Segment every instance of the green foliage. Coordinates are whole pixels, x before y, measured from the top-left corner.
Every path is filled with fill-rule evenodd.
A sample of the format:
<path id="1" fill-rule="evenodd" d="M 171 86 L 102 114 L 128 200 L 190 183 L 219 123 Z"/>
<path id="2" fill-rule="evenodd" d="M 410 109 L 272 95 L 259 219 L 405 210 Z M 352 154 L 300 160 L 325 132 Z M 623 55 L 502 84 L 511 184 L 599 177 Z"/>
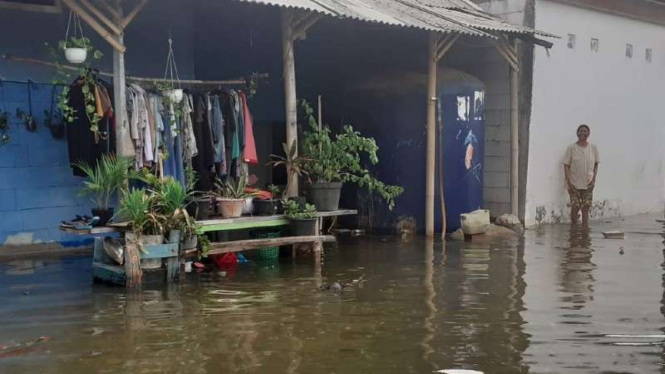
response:
<path id="1" fill-rule="evenodd" d="M 133 162 L 131 158 L 125 157 L 117 157 L 114 155 L 103 155 L 97 162 L 94 167 L 86 162 L 79 162 L 72 164 L 85 173 L 89 180 L 84 181 L 80 193 L 82 195 L 93 195 L 93 200 L 97 208 L 102 209 L 109 209 L 112 195 L 117 191 L 122 190 L 129 180 L 133 175 L 129 170 Z"/>
<path id="2" fill-rule="evenodd" d="M 280 194 L 281 190 L 279 187 L 273 184 L 269 184 L 267 188 L 268 190 L 271 194 L 273 199 L 276 199 L 279 194 Z"/>
<path id="3" fill-rule="evenodd" d="M 160 215 L 152 209 L 155 201 L 154 196 L 150 195 L 145 189 L 133 189 L 124 195 L 120 202 L 119 209 L 116 215 L 122 220 L 126 220 L 131 222 L 133 232 L 139 235 L 163 235 L 165 231 L 163 224 L 164 222 L 164 217 Z"/>
<path id="4" fill-rule="evenodd" d="M 287 170 L 289 176 L 287 180 L 287 185 L 284 191 L 284 195 L 289 191 L 290 183 L 293 176 L 305 176 L 309 178 L 309 173 L 306 167 L 315 160 L 310 157 L 302 155 L 297 155 L 297 147 L 295 141 L 290 146 L 286 143 L 282 143 L 285 157 L 272 154 L 270 155 L 271 161 L 267 163 L 273 167 L 284 166 Z"/>
<path id="5" fill-rule="evenodd" d="M 372 192 L 376 192 L 386 200 L 391 211 L 395 206 L 395 198 L 403 193 L 403 188 L 399 186 L 390 186 L 373 177 L 371 173 L 363 164 L 363 159 L 367 159 L 372 165 L 376 165 L 379 161 L 377 153 L 379 148 L 373 138 L 364 137 L 350 125 L 344 126 L 342 134 L 336 134 L 333 140 L 329 126 L 324 126 L 319 130 L 317 121 L 313 114 L 313 110 L 305 100 L 301 104 L 309 124 L 308 130 L 304 131 L 302 143 L 302 152 L 308 159 L 303 167 L 313 181 L 328 182 L 349 182 L 354 183 Z"/>
<path id="6" fill-rule="evenodd" d="M 65 86 L 57 95 L 56 102 L 66 123 L 71 123 L 77 118 L 78 112 L 70 105 L 68 97 L 70 92 L 70 84 L 74 77 L 65 67 L 65 61 L 63 57 L 62 50 L 66 48 L 83 48 L 92 53 L 92 60 L 100 60 L 104 56 L 102 52 L 94 48 L 88 38 L 72 38 L 65 40 L 61 40 L 58 44 L 58 48 L 53 48 L 47 43 L 45 43 L 49 55 L 56 66 L 53 78 L 51 80 L 52 84 Z M 90 122 L 90 129 L 93 133 L 98 131 L 98 123 L 103 118 L 96 113 L 94 90 L 96 83 L 91 74 L 91 66 L 89 60 L 79 66 L 78 73 L 79 82 L 82 86 L 85 106 L 85 114 L 88 118 Z"/>
<path id="7" fill-rule="evenodd" d="M 300 205 L 296 201 L 292 200 L 284 201 L 282 203 L 284 210 L 284 214 L 288 219 L 295 220 L 300 220 L 313 219 L 317 217 L 317 211 L 315 206 L 310 204 L 305 205 L 304 209 L 301 209 Z"/>
<path id="8" fill-rule="evenodd" d="M 226 182 L 222 182 L 218 179 L 215 183 L 217 191 L 217 195 L 222 198 L 227 199 L 244 199 L 253 195 L 245 191 L 247 185 L 246 176 L 242 176 L 236 180 L 230 177 L 228 178 Z"/>

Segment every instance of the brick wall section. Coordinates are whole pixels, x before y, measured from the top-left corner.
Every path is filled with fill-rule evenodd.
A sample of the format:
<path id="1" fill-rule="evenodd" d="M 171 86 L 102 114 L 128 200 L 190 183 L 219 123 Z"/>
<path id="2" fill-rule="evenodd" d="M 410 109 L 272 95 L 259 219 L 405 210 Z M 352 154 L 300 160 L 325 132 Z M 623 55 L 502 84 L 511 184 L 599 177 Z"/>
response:
<path id="1" fill-rule="evenodd" d="M 80 237 L 65 235 L 57 229 L 59 221 L 71 219 L 77 214 L 90 214 L 90 205 L 87 199 L 79 197 L 77 193 L 82 179 L 73 175 L 69 164 L 66 139 L 53 139 L 48 128 L 44 127 L 45 115 L 43 111 L 50 108 L 52 91 L 50 85 L 33 85 L 31 89 L 33 114 L 36 118 L 38 125 L 37 132 L 28 132 L 24 124 L 16 115 L 17 108 L 28 113 L 29 108 L 28 101 L 27 84 L 3 82 L 0 86 L 0 110 L 9 112 L 10 118 L 10 142 L 4 146 L 0 146 L 0 213 L 3 222 L 0 226 L 0 244 L 21 244 L 45 241 L 72 242 L 82 241 Z"/>

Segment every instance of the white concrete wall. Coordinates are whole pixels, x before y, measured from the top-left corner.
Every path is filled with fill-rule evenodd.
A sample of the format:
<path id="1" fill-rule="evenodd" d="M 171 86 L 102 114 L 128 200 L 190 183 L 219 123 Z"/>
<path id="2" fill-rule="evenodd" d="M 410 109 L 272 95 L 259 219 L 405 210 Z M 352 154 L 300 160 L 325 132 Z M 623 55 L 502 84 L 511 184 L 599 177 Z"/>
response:
<path id="1" fill-rule="evenodd" d="M 564 37 L 556 42 L 549 55 L 541 47 L 536 50 L 533 89 L 533 100 L 527 185 L 526 222 L 530 226 L 539 221 L 552 222 L 566 219 L 568 198 L 564 186 L 560 158 L 566 146 L 576 140 L 575 129 L 581 123 L 588 123 L 592 130 L 590 141 L 599 147 L 601 162 L 594 199 L 594 217 L 600 217 L 660 211 L 664 205 L 663 162 L 665 158 L 665 120 L 661 109 L 665 103 L 663 88 L 665 80 L 665 27 L 545 0 L 538 0 L 536 4 L 536 27 Z M 574 49 L 567 48 L 567 34 L 576 34 L 576 45 Z M 633 59 L 625 57 L 626 42 L 634 45 Z M 590 51 L 590 38 L 599 39 L 599 52 Z M 653 56 L 651 64 L 645 60 L 645 48 L 652 48 Z"/>

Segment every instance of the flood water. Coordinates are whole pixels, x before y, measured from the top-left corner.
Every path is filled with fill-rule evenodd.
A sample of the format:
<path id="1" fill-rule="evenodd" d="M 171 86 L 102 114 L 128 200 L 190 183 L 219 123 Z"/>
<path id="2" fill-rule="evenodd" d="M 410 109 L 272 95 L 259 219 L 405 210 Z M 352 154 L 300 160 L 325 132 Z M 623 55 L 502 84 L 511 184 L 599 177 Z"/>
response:
<path id="1" fill-rule="evenodd" d="M 146 285 L 140 293 L 129 293 L 120 288 L 91 284 L 89 257 L 13 261 L 0 266 L 0 373 L 314 373 L 429 373 L 443 369 L 470 369 L 490 373 L 665 373 L 665 332 L 664 249 L 662 229 L 652 218 L 633 224 L 621 220 L 583 230 L 560 225 L 527 232 L 524 240 L 498 240 L 490 242 L 429 243 L 422 239 L 403 244 L 396 238 L 347 238 L 325 252 L 320 274 L 311 259 L 284 260 L 279 263 L 240 265 L 235 273 L 190 273 L 176 286 Z M 318 290 L 319 285 L 336 281 L 350 282 L 362 278 L 361 283 L 338 292 Z M 606 225 L 626 230 L 625 240 L 604 240 L 600 232 Z"/>

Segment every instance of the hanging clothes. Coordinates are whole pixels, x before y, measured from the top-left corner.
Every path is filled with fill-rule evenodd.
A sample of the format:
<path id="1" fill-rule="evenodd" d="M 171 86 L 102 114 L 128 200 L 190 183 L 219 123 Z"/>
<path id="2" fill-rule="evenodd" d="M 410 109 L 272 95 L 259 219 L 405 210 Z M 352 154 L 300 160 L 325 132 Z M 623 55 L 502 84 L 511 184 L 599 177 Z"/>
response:
<path id="1" fill-rule="evenodd" d="M 198 149 L 196 143 L 196 139 L 194 135 L 193 125 L 192 121 L 193 105 L 191 101 L 191 95 L 184 95 L 182 111 L 183 123 L 183 156 L 187 167 L 192 165 L 192 158 L 198 154 Z"/>
<path id="2" fill-rule="evenodd" d="M 192 166 L 198 177 L 195 187 L 197 191 L 211 191 L 213 187 L 212 178 L 212 172 L 214 165 L 214 153 L 212 133 L 208 121 L 208 110 L 205 96 L 201 95 L 190 96 L 191 103 L 195 103 L 192 115 L 193 130 L 198 153 L 192 160 Z"/>
<path id="3" fill-rule="evenodd" d="M 115 149 L 115 130 L 112 119 L 113 115 L 112 110 L 103 111 L 105 105 L 102 105 L 103 116 L 98 125 L 98 133 L 96 134 L 90 130 L 91 124 L 90 119 L 86 113 L 86 105 L 83 90 L 83 81 L 77 78 L 70 86 L 70 90 L 68 96 L 68 103 L 75 111 L 75 117 L 74 121 L 66 126 L 66 131 L 68 151 L 70 164 L 78 162 L 86 162 L 90 165 L 95 165 L 98 159 L 104 154 L 114 153 Z M 106 82 L 99 81 L 94 84 L 89 84 L 88 88 L 94 93 L 98 91 L 97 86 L 103 86 Z M 78 168 L 73 166 L 73 174 L 77 176 L 87 176 Z M 103 92 L 99 91 L 100 100 L 95 100 L 95 108 L 97 108 L 97 101 L 102 101 Z M 110 97 L 103 98 L 111 103 Z M 107 97 L 109 89 L 105 89 Z"/>
<path id="4" fill-rule="evenodd" d="M 220 178 L 227 174 L 226 157 L 226 149 L 224 131 L 224 121 L 222 111 L 221 112 L 220 100 L 218 96 L 211 96 L 212 106 L 212 123 L 214 146 L 214 162 L 218 165 L 217 170 L 217 174 Z"/>
<path id="5" fill-rule="evenodd" d="M 242 110 L 244 123 L 245 135 L 245 146 L 243 150 L 243 161 L 249 164 L 253 164 L 254 165 L 258 164 L 258 159 L 254 135 L 253 132 L 253 120 L 247 104 L 247 100 L 246 96 L 244 92 L 240 92 L 239 94 Z"/>
<path id="6" fill-rule="evenodd" d="M 170 102 L 168 106 L 164 106 L 161 98 L 155 97 L 155 102 L 159 107 L 159 113 L 162 119 L 160 128 L 161 138 L 161 145 L 166 156 L 163 162 L 163 169 L 164 175 L 172 177 L 182 185 L 185 186 L 185 179 L 182 155 L 182 146 L 180 142 L 181 137 L 177 136 L 179 125 L 174 110 L 174 105 Z"/>

